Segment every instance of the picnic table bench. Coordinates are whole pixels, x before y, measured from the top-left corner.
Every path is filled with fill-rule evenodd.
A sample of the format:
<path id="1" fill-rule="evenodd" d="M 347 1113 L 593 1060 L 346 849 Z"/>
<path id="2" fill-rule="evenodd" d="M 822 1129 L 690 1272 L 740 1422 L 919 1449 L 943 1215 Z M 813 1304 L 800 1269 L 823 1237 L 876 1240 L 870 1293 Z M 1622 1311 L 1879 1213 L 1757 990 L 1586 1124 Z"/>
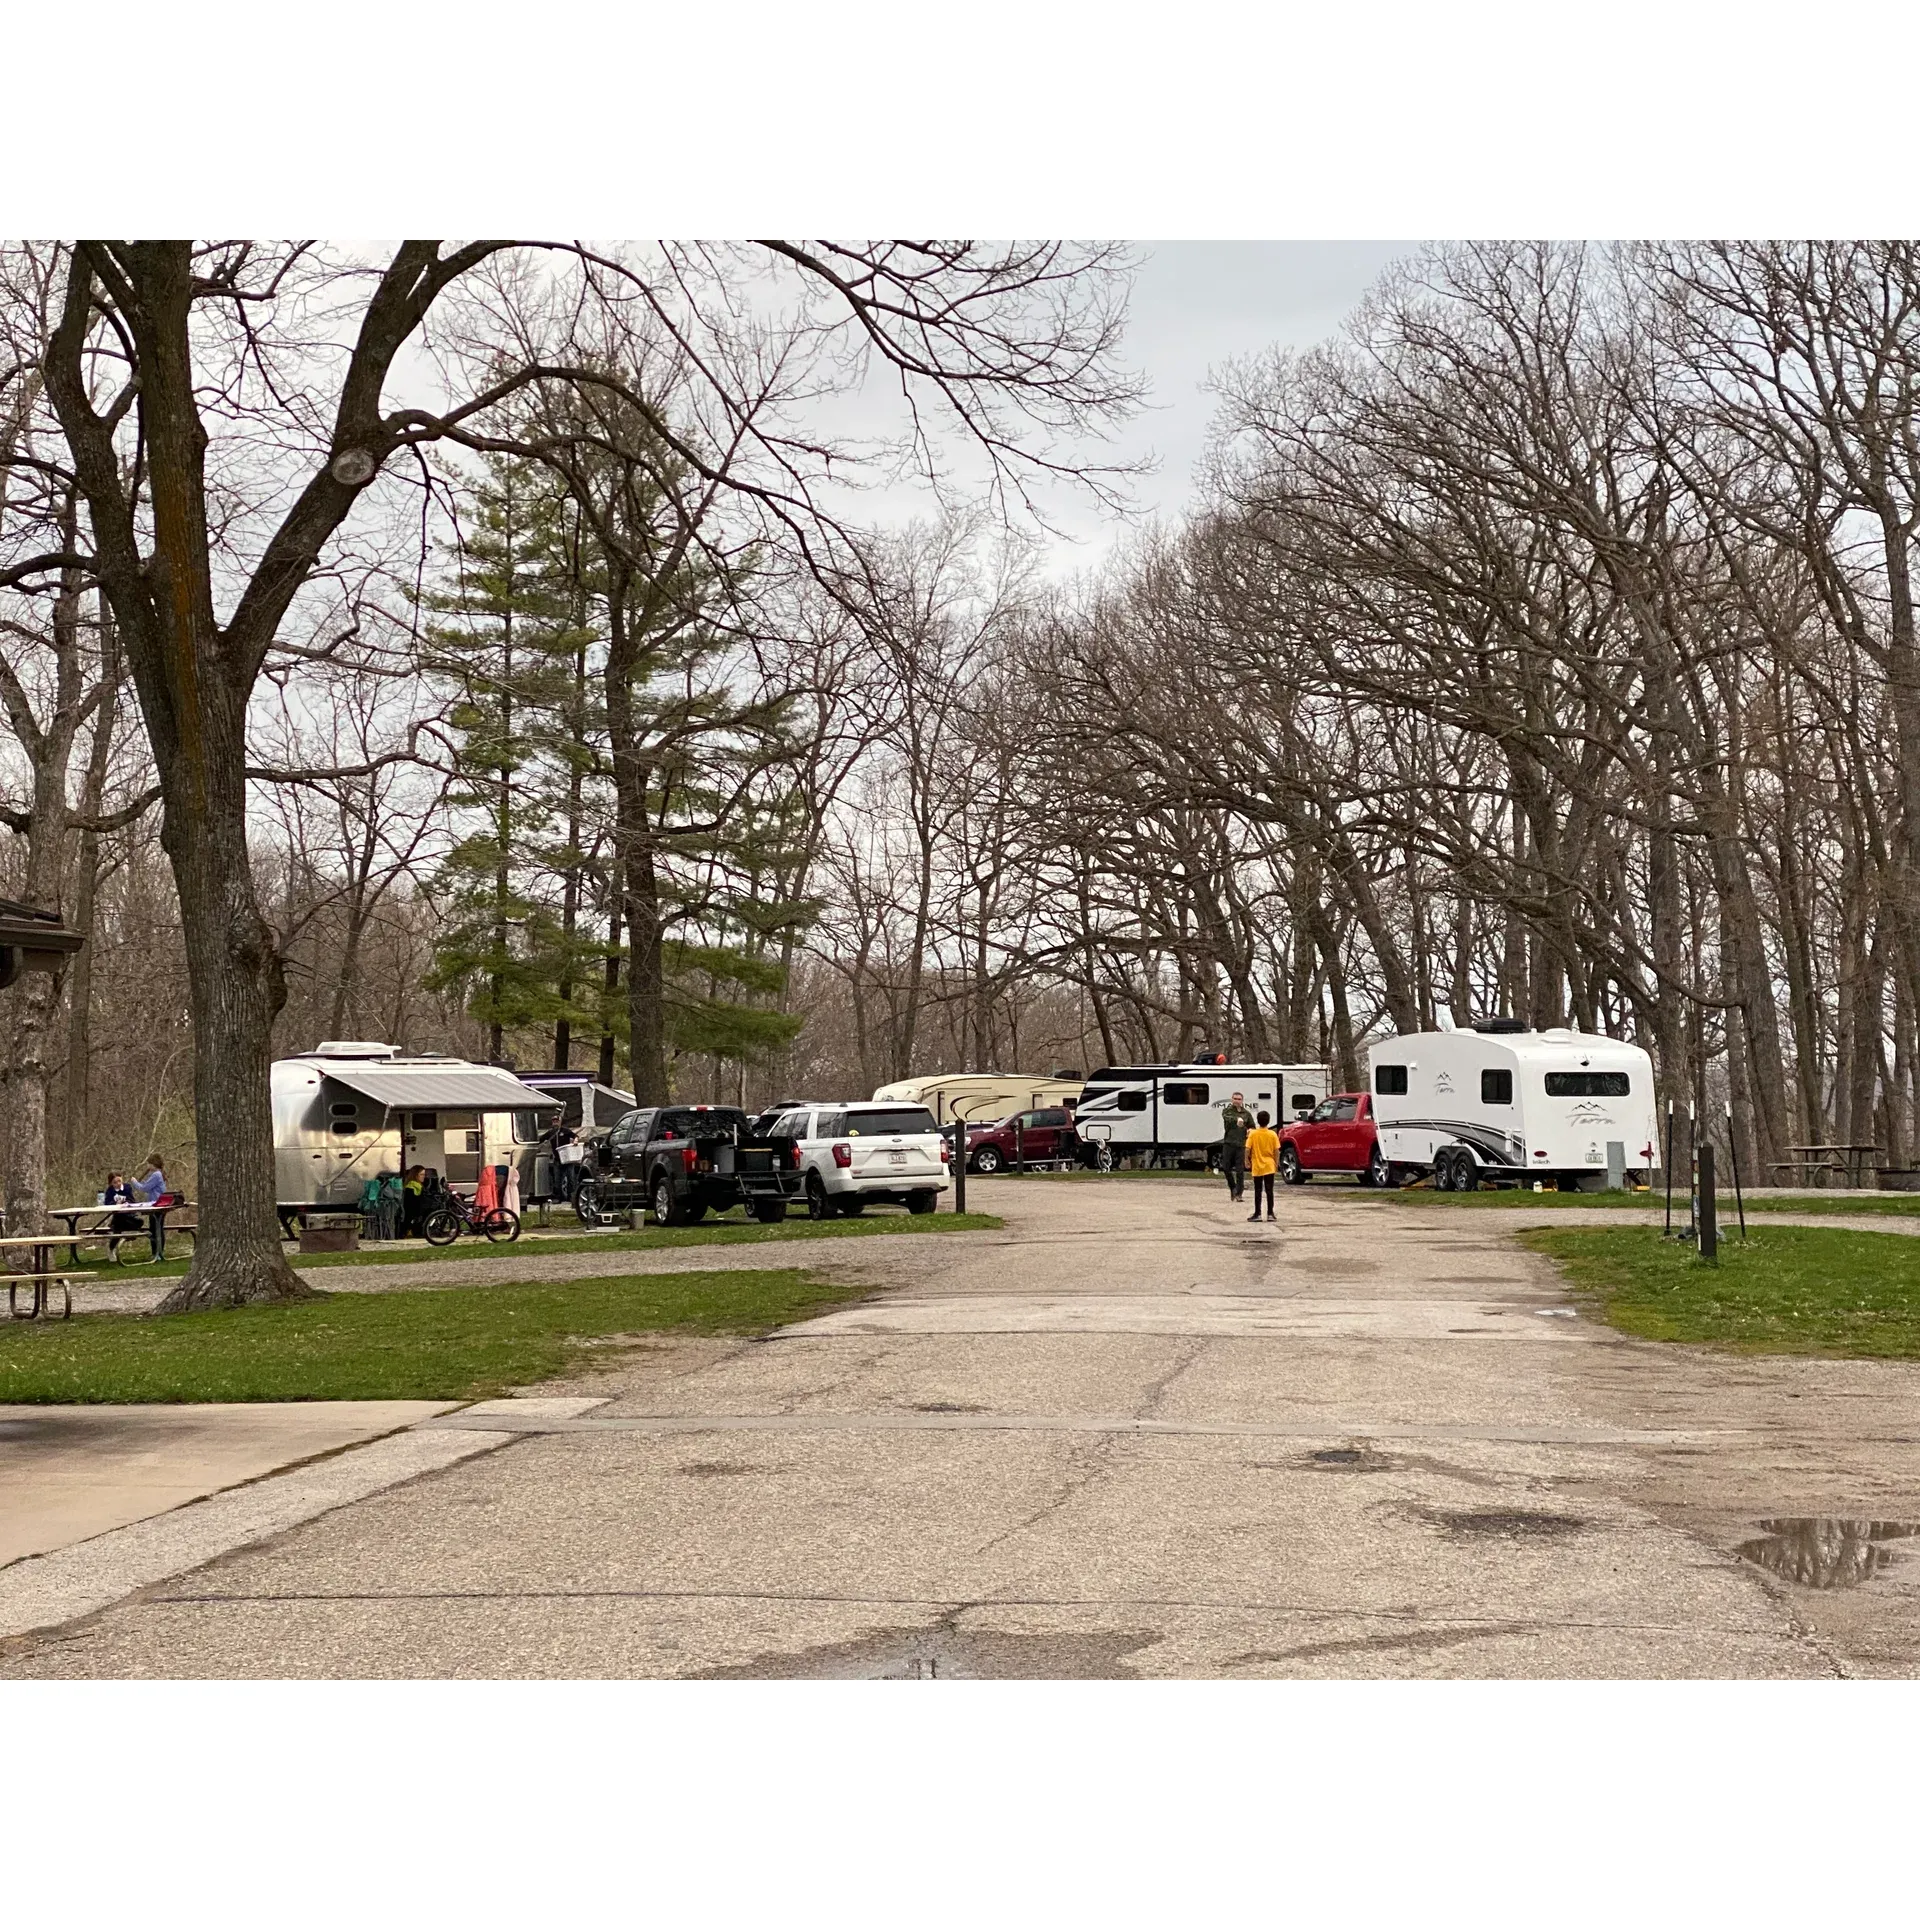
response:
<path id="1" fill-rule="evenodd" d="M 78 1244 L 78 1235 L 47 1234 L 0 1238 L 0 1256 L 13 1249 L 31 1249 L 33 1263 L 31 1273 L 24 1275 L 7 1272 L 9 1316 L 16 1319 L 32 1319 L 49 1310 L 51 1286 L 57 1281 L 63 1292 L 63 1319 L 71 1317 L 72 1305 L 71 1289 L 66 1275 L 52 1270 L 50 1256 L 54 1248 L 64 1246 L 71 1252 Z M 19 1289 L 24 1281 L 31 1281 L 32 1305 L 22 1312 L 18 1300 Z"/>

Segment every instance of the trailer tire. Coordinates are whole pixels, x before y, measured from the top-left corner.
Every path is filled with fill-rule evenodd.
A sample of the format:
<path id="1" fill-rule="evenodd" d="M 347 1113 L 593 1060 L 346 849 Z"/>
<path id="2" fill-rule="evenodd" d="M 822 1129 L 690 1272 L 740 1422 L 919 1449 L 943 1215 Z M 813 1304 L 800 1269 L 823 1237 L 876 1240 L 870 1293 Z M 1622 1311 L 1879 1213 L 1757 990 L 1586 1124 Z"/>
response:
<path id="1" fill-rule="evenodd" d="M 1481 1183 L 1479 1165 L 1469 1150 L 1462 1149 L 1456 1154 L 1455 1167 L 1455 1192 L 1468 1193 L 1477 1190 Z"/>

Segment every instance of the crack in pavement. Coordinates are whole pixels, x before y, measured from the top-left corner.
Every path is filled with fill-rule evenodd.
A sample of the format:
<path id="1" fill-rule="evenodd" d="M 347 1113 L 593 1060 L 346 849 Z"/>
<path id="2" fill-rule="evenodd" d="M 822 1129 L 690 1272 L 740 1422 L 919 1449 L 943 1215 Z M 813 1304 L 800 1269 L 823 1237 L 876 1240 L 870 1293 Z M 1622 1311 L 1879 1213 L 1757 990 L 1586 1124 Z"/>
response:
<path id="1" fill-rule="evenodd" d="M 597 1600 L 747 1602 L 800 1606 L 829 1605 L 925 1610 L 950 1623 L 981 1609 L 1054 1609 L 1104 1612 L 1176 1612 L 1274 1615 L 1311 1621 L 1368 1620 L 1413 1624 L 1422 1617 L 1405 1609 L 1375 1609 L 1246 1600 L 1201 1600 L 1155 1597 L 1067 1598 L 1009 1595 L 956 1598 L 944 1596 L 888 1596 L 756 1590 L 586 1587 L 509 1590 L 467 1589 L 147 1595 L 143 1603 L 160 1607 L 593 1601 Z M 1513 1617 L 1438 1614 L 1426 1616 L 1436 1628 L 1488 1627 L 1519 1633 L 1585 1631 L 1737 1641 L 1776 1639 L 1771 1629 L 1729 1627 L 1710 1623 L 1671 1624 L 1588 1618 L 1532 1619 Z"/>

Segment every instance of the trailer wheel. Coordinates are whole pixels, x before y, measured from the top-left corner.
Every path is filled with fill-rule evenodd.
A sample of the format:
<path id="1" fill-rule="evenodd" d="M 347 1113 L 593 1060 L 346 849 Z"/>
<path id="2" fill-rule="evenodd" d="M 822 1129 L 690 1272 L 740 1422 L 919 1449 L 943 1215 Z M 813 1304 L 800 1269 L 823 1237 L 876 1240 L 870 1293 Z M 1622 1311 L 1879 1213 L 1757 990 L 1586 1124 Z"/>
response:
<path id="1" fill-rule="evenodd" d="M 1469 1150 L 1461 1149 L 1456 1157 L 1455 1191 L 1463 1193 L 1475 1191 L 1481 1185 L 1479 1165 Z"/>
<path id="2" fill-rule="evenodd" d="M 1096 1170 L 1109 1174 L 1115 1170 L 1116 1159 L 1111 1143 L 1103 1140 L 1097 1146 L 1094 1152 L 1093 1161 Z"/>

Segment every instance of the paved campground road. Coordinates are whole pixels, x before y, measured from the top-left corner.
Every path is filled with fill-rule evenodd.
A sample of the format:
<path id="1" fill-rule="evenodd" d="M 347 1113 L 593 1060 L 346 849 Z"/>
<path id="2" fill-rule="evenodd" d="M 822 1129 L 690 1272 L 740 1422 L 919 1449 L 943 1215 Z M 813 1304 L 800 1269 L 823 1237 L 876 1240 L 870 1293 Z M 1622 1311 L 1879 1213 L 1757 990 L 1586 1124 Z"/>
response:
<path id="1" fill-rule="evenodd" d="M 1211 1183 L 982 1181 L 975 1194 L 1009 1219 L 1006 1232 L 810 1243 L 792 1253 L 822 1273 L 881 1284 L 877 1297 L 765 1341 L 650 1340 L 605 1372 L 437 1422 L 489 1447 L 155 1584 L 85 1620 L 10 1643 L 0 1674 L 90 1676 L 1813 1676 L 1920 1673 L 1920 1579 L 1895 1538 L 1864 1524 L 1919 1522 L 1920 1368 L 1904 1364 L 1735 1357 L 1637 1343 L 1573 1315 L 1549 1265 L 1513 1242 L 1524 1216 L 1284 1191 L 1278 1227 L 1254 1226 Z M 673 1265 L 764 1264 L 766 1249 L 688 1249 Z"/>

